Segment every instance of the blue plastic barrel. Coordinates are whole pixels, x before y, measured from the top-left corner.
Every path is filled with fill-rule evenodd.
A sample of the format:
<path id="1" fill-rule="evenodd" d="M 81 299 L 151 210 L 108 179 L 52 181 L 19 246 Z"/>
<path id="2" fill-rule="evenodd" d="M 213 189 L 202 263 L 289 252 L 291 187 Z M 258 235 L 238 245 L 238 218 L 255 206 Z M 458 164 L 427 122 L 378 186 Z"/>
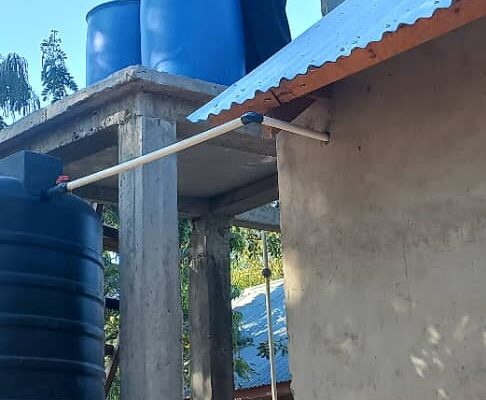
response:
<path id="1" fill-rule="evenodd" d="M 93 84 L 107 77 L 115 72 L 128 66 L 141 64 L 140 35 L 140 0 L 118 0 L 102 4 L 91 10 L 87 16 L 88 30 L 87 34 L 86 67 L 86 81 L 87 85 Z"/>
<path id="2" fill-rule="evenodd" d="M 245 59 L 244 40 L 240 0 L 141 0 L 141 33 L 142 65 L 160 71 L 205 80 L 211 82 L 229 85 L 240 79 L 245 74 Z"/>

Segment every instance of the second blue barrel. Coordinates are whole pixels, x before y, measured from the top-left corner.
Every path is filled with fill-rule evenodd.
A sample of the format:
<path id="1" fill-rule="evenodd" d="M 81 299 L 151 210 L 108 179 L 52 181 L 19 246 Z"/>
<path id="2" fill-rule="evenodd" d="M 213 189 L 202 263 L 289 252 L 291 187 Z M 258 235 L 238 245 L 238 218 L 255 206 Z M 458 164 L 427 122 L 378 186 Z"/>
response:
<path id="1" fill-rule="evenodd" d="M 86 56 L 87 60 L 87 70 L 86 81 L 87 85 L 93 84 L 107 77 L 115 72 L 128 66 L 141 64 L 140 31 L 140 0 L 117 0 L 99 5 L 90 11 L 87 16 L 88 27 Z"/>
<path id="2" fill-rule="evenodd" d="M 141 35 L 142 65 L 161 71 L 222 84 L 229 85 L 240 79 L 245 74 L 245 61 L 244 38 L 241 13 L 240 0 L 141 0 Z"/>

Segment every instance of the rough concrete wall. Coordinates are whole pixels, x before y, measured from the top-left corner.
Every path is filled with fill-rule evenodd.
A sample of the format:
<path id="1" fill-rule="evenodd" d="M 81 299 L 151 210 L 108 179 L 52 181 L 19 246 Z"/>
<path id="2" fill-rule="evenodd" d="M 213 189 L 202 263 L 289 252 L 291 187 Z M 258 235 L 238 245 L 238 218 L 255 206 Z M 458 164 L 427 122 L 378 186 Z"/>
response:
<path id="1" fill-rule="evenodd" d="M 477 400 L 486 398 L 486 115 L 486 52 L 482 51 L 486 28 L 483 20 L 336 85 L 335 90 L 335 115 L 331 125 L 332 143 L 327 147 L 310 140 L 284 135 L 279 136 L 278 147 L 291 369 L 296 399 L 385 400 L 452 399 Z"/>

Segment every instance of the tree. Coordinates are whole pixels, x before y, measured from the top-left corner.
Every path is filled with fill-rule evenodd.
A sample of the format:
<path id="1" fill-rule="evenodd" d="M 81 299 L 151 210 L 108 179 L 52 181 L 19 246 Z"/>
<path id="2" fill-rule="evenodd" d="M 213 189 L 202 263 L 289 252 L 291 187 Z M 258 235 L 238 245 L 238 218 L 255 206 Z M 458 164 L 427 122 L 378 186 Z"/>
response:
<path id="1" fill-rule="evenodd" d="M 28 73 L 28 65 L 27 60 L 14 52 L 3 57 L 0 54 L 0 112 L 5 117 L 10 117 L 14 122 L 19 114 L 23 116 L 40 107 L 39 99 L 35 94 L 29 82 Z M 6 121 L 2 117 L 0 124 L 3 129 L 6 125 Z"/>
<path id="2" fill-rule="evenodd" d="M 73 92 L 79 89 L 68 69 L 66 65 L 67 56 L 61 46 L 62 41 L 56 30 L 51 30 L 49 37 L 43 40 L 40 47 L 42 55 L 42 65 L 41 78 L 43 87 L 42 94 L 43 101 L 51 100 L 52 103 L 59 101 L 68 95 L 70 91 Z"/>
<path id="3" fill-rule="evenodd" d="M 0 117 L 0 130 L 4 129 L 8 126 L 7 125 L 3 118 L 2 117 L 1 115 Z"/>
<path id="4" fill-rule="evenodd" d="M 262 284 L 266 281 L 262 274 L 262 262 L 263 246 L 260 231 L 246 228 L 233 227 L 231 239 L 231 267 L 232 285 L 240 290 Z M 267 238 L 268 248 L 270 256 L 270 267 L 272 271 L 272 279 L 279 279 L 283 277 L 283 264 L 281 250 L 280 234 L 272 232 L 267 232 Z"/>

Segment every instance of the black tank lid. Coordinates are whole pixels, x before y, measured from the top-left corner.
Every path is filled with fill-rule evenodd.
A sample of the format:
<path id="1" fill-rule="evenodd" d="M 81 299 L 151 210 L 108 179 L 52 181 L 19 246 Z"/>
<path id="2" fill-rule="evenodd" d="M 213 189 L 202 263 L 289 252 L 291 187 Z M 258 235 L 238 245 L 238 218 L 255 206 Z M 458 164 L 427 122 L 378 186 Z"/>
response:
<path id="1" fill-rule="evenodd" d="M 26 191 L 33 195 L 38 195 L 55 185 L 57 179 L 62 173 L 63 166 L 61 160 L 53 157 L 29 151 L 22 151 L 0 160 L 0 176 L 6 176 L 18 179 L 23 185 Z"/>

